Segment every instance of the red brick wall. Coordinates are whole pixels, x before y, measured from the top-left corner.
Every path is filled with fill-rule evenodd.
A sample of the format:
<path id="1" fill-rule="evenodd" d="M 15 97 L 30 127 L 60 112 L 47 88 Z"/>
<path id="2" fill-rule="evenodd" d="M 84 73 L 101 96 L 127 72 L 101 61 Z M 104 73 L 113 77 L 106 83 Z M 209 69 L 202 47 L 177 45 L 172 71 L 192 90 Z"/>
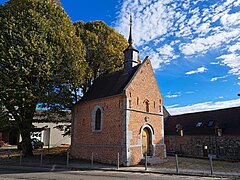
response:
<path id="1" fill-rule="evenodd" d="M 118 151 L 120 154 L 120 160 L 122 160 L 122 146 L 121 146 L 123 135 L 122 131 L 123 127 L 123 97 L 121 96 L 112 97 L 83 103 L 74 106 L 73 114 L 74 122 L 72 123 L 73 127 L 73 131 L 71 151 L 72 156 L 77 158 L 90 159 L 93 151 L 94 155 L 94 159 L 103 162 L 111 163 L 115 164 L 116 162 Z M 102 126 L 102 130 L 98 132 L 92 130 L 92 110 L 97 106 L 101 106 L 103 111 Z"/>
<path id="2" fill-rule="evenodd" d="M 128 131 L 130 131 L 132 135 L 130 138 L 130 149 L 131 163 L 132 165 L 136 164 L 140 162 L 141 158 L 143 158 L 141 146 L 141 127 L 145 125 L 151 126 L 154 132 L 153 136 L 153 140 L 152 142 L 155 147 L 155 156 L 159 157 L 164 158 L 164 153 L 165 149 L 164 142 L 163 126 L 162 105 L 162 97 L 155 78 L 150 61 L 147 59 L 142 65 L 135 76 L 132 81 L 129 85 L 126 90 L 126 98 L 127 96 L 129 106 L 128 107 L 130 113 Z M 146 107 L 145 100 L 149 100 L 149 113 L 146 112 Z"/>

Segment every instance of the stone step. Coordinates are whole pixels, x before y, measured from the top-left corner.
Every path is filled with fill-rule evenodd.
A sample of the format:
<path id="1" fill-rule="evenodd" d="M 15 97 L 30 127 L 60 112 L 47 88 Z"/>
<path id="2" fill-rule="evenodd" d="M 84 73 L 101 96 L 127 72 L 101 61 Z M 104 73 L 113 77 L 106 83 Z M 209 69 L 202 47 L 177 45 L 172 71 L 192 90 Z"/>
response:
<path id="1" fill-rule="evenodd" d="M 151 156 L 147 156 L 147 164 L 150 165 L 160 164 L 164 162 L 166 162 L 166 160 L 164 159 L 162 159 L 158 157 Z M 141 159 L 141 160 L 139 164 L 144 165 L 145 163 L 145 158 Z"/>

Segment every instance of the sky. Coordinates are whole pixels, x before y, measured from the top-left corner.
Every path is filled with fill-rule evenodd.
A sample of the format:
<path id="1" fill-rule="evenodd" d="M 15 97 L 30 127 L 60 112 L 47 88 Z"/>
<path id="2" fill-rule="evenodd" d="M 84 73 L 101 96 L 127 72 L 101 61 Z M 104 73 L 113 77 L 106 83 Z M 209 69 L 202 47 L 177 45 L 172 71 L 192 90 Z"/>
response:
<path id="1" fill-rule="evenodd" d="M 164 99 L 164 104 L 171 115 L 240 106 L 240 99 L 237 95 L 240 91 L 240 0 L 135 0 L 117 0 L 119 1 L 107 0 L 102 1 L 96 0 L 77 0 L 73 1 L 65 0 L 61 1 L 63 7 L 73 22 L 79 21 L 90 22 L 88 21 L 102 20 L 122 34 L 127 38 L 129 34 L 129 16 L 132 15 L 133 19 L 133 35 L 134 45 L 140 52 L 140 56 L 142 60 L 148 55 L 151 60 L 159 87 Z M 2 5 L 6 0 L 0 0 Z"/>

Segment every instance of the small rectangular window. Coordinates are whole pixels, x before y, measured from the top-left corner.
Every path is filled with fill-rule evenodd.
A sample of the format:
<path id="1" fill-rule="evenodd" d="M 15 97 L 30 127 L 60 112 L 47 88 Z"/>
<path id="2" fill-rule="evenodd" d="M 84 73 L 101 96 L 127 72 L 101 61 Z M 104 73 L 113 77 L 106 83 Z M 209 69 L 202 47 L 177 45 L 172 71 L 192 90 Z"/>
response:
<path id="1" fill-rule="evenodd" d="M 139 97 L 137 97 L 137 105 L 139 105 Z"/>
<path id="2" fill-rule="evenodd" d="M 129 108 L 131 108 L 131 100 L 129 100 Z"/>
<path id="3" fill-rule="evenodd" d="M 209 122 L 208 120 L 208 125 L 206 126 L 211 127 L 212 127 L 214 123 L 214 122 L 215 121 L 211 120 Z"/>
<path id="4" fill-rule="evenodd" d="M 197 122 L 196 126 L 197 128 L 201 127 L 202 123 L 200 120 L 199 122 Z"/>

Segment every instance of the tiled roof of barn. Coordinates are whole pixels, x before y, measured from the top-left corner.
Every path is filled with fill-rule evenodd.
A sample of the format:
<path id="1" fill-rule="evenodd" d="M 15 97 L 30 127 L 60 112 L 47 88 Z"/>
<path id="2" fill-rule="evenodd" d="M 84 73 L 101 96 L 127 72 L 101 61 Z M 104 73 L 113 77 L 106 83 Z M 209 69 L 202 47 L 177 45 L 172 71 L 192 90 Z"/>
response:
<path id="1" fill-rule="evenodd" d="M 240 107 L 232 107 L 234 108 L 230 108 L 210 111 L 201 112 L 185 114 L 180 115 L 170 116 L 166 119 L 164 130 L 165 128 L 165 135 L 177 135 L 176 129 L 180 126 L 184 131 L 184 135 L 214 135 L 215 133 L 215 129 L 213 128 L 220 127 L 223 132 L 223 136 L 224 134 L 233 135 L 240 135 Z M 197 126 L 198 123 L 198 128 Z"/>
<path id="2" fill-rule="evenodd" d="M 122 71 L 115 72 L 110 74 L 104 75 L 96 79 L 87 92 L 78 103 L 79 103 L 92 100 L 97 99 L 103 98 L 119 94 L 121 94 L 128 83 L 132 78 L 135 73 L 140 66 L 141 65 L 138 65 L 134 67 L 133 66 L 132 71 L 128 72 Z"/>

